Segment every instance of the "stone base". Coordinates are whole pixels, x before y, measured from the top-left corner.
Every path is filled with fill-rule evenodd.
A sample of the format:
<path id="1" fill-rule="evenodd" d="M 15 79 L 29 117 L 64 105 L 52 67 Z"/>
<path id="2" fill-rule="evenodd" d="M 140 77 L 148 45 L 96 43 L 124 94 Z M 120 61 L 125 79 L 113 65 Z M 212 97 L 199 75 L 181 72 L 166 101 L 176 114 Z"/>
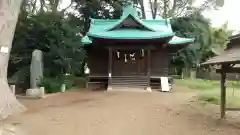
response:
<path id="1" fill-rule="evenodd" d="M 109 91 L 113 89 L 111 86 L 108 86 L 107 89 L 107 91 Z"/>
<path id="2" fill-rule="evenodd" d="M 148 92 L 152 92 L 151 87 L 147 87 L 146 89 Z"/>
<path id="3" fill-rule="evenodd" d="M 40 98 L 44 97 L 45 93 L 44 87 L 39 87 L 41 88 L 37 88 L 27 89 L 26 92 L 26 96 L 31 97 L 40 97 Z"/>

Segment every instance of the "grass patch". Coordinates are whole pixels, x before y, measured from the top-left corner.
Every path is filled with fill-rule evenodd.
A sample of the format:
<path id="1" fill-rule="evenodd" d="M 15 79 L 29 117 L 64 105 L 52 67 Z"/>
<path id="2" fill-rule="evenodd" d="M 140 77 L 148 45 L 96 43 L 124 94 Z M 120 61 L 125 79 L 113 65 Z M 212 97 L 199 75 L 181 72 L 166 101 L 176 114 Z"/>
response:
<path id="1" fill-rule="evenodd" d="M 220 88 L 220 81 L 207 80 L 197 79 L 193 80 L 189 79 L 176 79 L 175 81 L 177 85 L 184 86 L 186 86 L 191 89 L 198 90 L 209 90 L 213 89 Z M 240 89 L 240 82 L 234 81 L 227 81 L 227 87 L 232 88 Z"/>
<path id="2" fill-rule="evenodd" d="M 194 80 L 184 79 L 179 79 L 175 80 L 176 85 L 189 87 L 188 88 L 193 90 L 197 90 L 197 100 L 201 101 L 201 102 L 214 104 L 219 105 L 220 103 L 220 81 L 203 80 L 199 79 Z M 226 100 L 227 98 L 227 102 L 226 106 L 232 108 L 240 108 L 240 83 L 236 81 L 227 81 L 227 95 Z"/>
<path id="3" fill-rule="evenodd" d="M 220 90 L 218 89 L 216 89 L 211 91 L 207 91 L 199 92 L 197 95 L 197 99 L 202 102 L 214 104 L 219 105 L 220 103 Z M 227 89 L 226 104 L 227 107 L 232 108 L 239 108 L 240 106 L 240 90 L 238 89 L 239 90 L 234 90 L 234 95 L 233 93 L 233 89 Z"/>
<path id="4" fill-rule="evenodd" d="M 180 85 L 185 86 L 191 89 L 198 90 L 206 90 L 213 89 L 217 87 L 219 87 L 220 83 L 216 81 L 203 80 L 199 79 L 195 80 L 182 79 L 178 79 L 175 81 L 177 85 Z"/>
<path id="5" fill-rule="evenodd" d="M 219 105 L 220 101 L 220 96 L 219 91 L 218 93 L 215 89 L 214 91 L 209 91 L 201 92 L 197 94 L 197 98 L 199 101 L 208 102 L 214 104 Z"/>

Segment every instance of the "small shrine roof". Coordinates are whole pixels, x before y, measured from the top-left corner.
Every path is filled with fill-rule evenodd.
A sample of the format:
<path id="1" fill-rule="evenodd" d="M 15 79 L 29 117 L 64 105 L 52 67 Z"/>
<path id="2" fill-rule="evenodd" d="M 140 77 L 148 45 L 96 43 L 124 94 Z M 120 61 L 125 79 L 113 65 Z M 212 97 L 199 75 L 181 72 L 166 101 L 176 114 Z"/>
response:
<path id="1" fill-rule="evenodd" d="M 226 63 L 235 64 L 240 63 L 240 48 L 231 48 L 233 49 L 225 50 L 224 52 L 217 56 L 211 58 L 205 62 L 200 65 L 207 65 L 222 64 Z"/>
<path id="2" fill-rule="evenodd" d="M 203 65 L 207 65 L 222 64 L 226 63 L 227 64 L 240 64 L 240 45 L 239 45 L 240 43 L 232 43 L 231 41 L 234 40 L 240 39 L 240 35 L 238 35 L 240 34 L 229 37 L 230 41 L 227 45 L 228 47 L 223 52 L 216 56 L 211 58 L 205 62 L 201 64 Z M 230 46 L 232 47 L 229 47 Z"/>

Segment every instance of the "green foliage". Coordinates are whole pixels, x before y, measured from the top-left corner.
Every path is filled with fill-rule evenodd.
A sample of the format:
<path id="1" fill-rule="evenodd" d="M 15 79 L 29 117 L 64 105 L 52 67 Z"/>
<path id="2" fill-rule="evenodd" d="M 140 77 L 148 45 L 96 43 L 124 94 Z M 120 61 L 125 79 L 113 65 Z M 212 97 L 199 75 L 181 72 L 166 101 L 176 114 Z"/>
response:
<path id="1" fill-rule="evenodd" d="M 24 70 L 31 62 L 31 57 L 33 50 L 38 49 L 43 51 L 44 59 L 44 77 L 58 77 L 66 73 L 73 75 L 80 71 L 84 61 L 86 55 L 81 42 L 81 37 L 76 33 L 79 33 L 79 29 L 75 24 L 72 16 L 68 18 L 60 12 L 40 12 L 36 14 L 30 14 L 25 12 L 20 15 L 16 30 L 12 48 L 9 64 L 8 74 L 10 78 L 21 78 L 25 83 L 29 82 L 29 70 Z"/>
<path id="2" fill-rule="evenodd" d="M 79 71 L 79 69 L 82 65 L 84 61 L 85 57 L 85 52 L 82 45 L 81 44 L 81 38 L 76 34 L 79 32 L 77 28 L 72 28 L 68 23 L 68 21 L 64 20 L 61 15 L 51 14 L 53 13 L 47 14 L 46 13 L 42 16 L 47 19 L 48 19 L 45 25 L 44 26 L 41 30 L 44 34 L 42 37 L 42 39 L 48 37 L 44 43 L 49 43 L 43 47 L 45 53 L 44 56 L 44 60 L 45 75 L 50 76 L 56 76 L 67 73 L 73 74 Z M 38 38 L 41 38 L 40 36 L 39 34 Z"/>
<path id="3" fill-rule="evenodd" d="M 212 36 L 211 35 L 212 44 L 211 46 L 213 53 L 212 55 L 219 55 L 226 47 L 229 41 L 228 37 L 231 36 L 233 31 L 229 30 L 228 29 L 228 23 L 226 23 L 220 28 L 212 28 L 211 34 Z"/>
<path id="4" fill-rule="evenodd" d="M 68 75 L 64 75 L 66 76 L 61 76 L 63 77 L 59 78 L 61 80 L 59 80 L 61 83 L 66 85 L 66 89 L 70 89 L 71 88 L 76 84 L 74 83 L 76 78 L 74 77 L 76 76 Z"/>
<path id="5" fill-rule="evenodd" d="M 44 87 L 45 88 L 45 92 L 48 93 L 53 93 L 60 92 L 61 84 L 60 82 L 59 84 L 59 80 L 55 78 L 45 78 L 40 82 L 42 83 L 38 86 Z"/>
<path id="6" fill-rule="evenodd" d="M 44 87 L 47 94 L 48 93 L 53 93 L 60 92 L 61 90 L 61 86 L 63 83 L 63 81 L 66 86 L 66 90 L 67 90 L 71 89 L 74 85 L 74 77 L 70 77 L 70 76 L 68 77 L 63 78 L 65 79 L 61 78 L 50 78 L 44 77 L 39 85 L 40 86 Z"/>
<path id="7" fill-rule="evenodd" d="M 195 13 L 185 17 L 177 18 L 173 19 L 172 22 L 172 27 L 178 36 L 183 37 L 195 38 L 195 43 L 187 48 L 181 51 L 174 55 L 172 60 L 172 64 L 179 67 L 192 68 L 197 68 L 199 64 L 203 62 L 208 59 L 208 58 L 213 56 L 213 51 L 212 53 L 213 48 L 224 48 L 226 45 L 228 41 L 228 36 L 232 33 L 227 30 L 226 25 L 222 28 L 216 29 L 218 28 L 212 28 L 211 25 L 210 21 L 204 17 L 199 13 L 197 12 Z"/>
<path id="8" fill-rule="evenodd" d="M 199 65 L 206 50 L 207 51 L 208 51 L 210 42 L 211 44 L 211 29 L 209 21 L 205 18 L 199 13 L 196 13 L 186 17 L 177 18 L 172 20 L 172 27 L 178 36 L 183 37 L 195 38 L 195 43 L 188 48 L 182 51 L 177 53 L 173 58 L 172 60 L 173 64 L 179 66 L 188 68 L 197 67 L 198 63 Z"/>
<path id="9" fill-rule="evenodd" d="M 124 1 L 118 0 L 72 0 L 77 3 L 76 4 L 74 7 L 74 9 L 78 12 L 79 16 L 78 15 L 79 23 L 80 23 L 84 25 L 84 26 L 81 30 L 81 32 L 85 33 L 89 29 L 90 19 L 91 18 L 107 19 L 114 18 L 119 18 L 121 14 L 122 10 L 122 5 Z"/>

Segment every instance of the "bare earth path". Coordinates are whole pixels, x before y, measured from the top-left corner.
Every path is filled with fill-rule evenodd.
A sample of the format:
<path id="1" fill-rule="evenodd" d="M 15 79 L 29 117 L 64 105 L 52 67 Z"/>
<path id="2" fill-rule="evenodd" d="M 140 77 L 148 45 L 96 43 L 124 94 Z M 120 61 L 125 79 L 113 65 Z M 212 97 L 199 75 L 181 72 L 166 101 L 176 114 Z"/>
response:
<path id="1" fill-rule="evenodd" d="M 240 135 L 240 129 L 237 124 L 233 125 L 226 122 L 221 122 L 217 119 L 218 115 L 212 116 L 202 112 L 209 110 L 199 110 L 199 107 L 193 107 L 195 103 L 192 104 L 190 101 L 194 93 L 184 92 L 163 93 L 157 92 L 147 93 L 149 92 L 70 92 L 46 98 L 42 100 L 22 100 L 22 103 L 26 105 L 30 110 L 20 116 L 8 120 L 9 123 L 18 123 L 18 125 L 29 133 L 29 135 Z"/>

